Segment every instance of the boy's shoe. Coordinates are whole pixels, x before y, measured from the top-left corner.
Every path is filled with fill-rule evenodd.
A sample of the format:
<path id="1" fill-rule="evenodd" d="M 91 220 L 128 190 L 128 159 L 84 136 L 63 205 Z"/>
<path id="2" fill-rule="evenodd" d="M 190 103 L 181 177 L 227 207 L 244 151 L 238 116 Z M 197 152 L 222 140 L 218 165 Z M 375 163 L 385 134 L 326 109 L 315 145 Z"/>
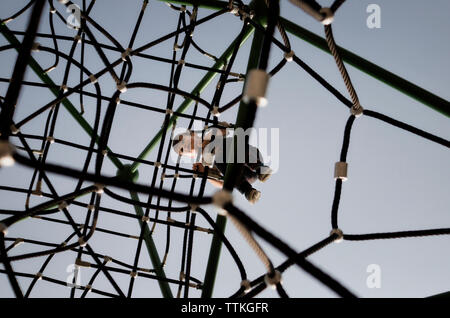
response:
<path id="1" fill-rule="evenodd" d="M 262 182 L 266 182 L 268 180 L 272 173 L 272 170 L 270 168 L 266 167 L 259 168 L 265 172 L 263 173 L 258 174 L 258 179 Z"/>
<path id="2" fill-rule="evenodd" d="M 251 203 L 253 204 L 257 202 L 260 198 L 261 196 L 261 192 L 253 188 L 250 191 L 245 194 L 246 199 Z"/>

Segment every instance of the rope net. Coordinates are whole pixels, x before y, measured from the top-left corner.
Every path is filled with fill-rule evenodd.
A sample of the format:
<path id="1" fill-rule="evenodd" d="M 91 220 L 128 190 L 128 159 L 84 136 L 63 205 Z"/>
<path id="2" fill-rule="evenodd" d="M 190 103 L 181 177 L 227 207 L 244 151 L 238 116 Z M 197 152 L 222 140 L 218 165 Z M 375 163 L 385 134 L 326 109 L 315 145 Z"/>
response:
<path id="1" fill-rule="evenodd" d="M 140 285 L 154 293 L 138 295 L 161 295 L 168 297 L 210 296 L 214 282 L 214 255 L 209 258 L 207 275 L 203 276 L 207 259 L 194 264 L 194 237 L 213 238 L 227 249 L 239 270 L 241 283 L 230 297 L 254 297 L 268 287 L 273 287 L 281 297 L 289 297 L 283 288 L 281 276 L 291 266 L 298 266 L 341 297 L 355 297 L 353 293 L 336 279 L 314 265 L 306 258 L 333 242 L 343 240 L 356 241 L 450 234 L 449 228 L 359 235 L 344 234 L 339 228 L 338 215 L 342 186 L 346 179 L 347 157 L 353 123 L 362 115 L 374 118 L 444 147 L 450 148 L 449 141 L 372 110 L 363 109 L 340 56 L 332 34 L 331 18 L 344 1 L 336 1 L 327 12 L 314 1 L 296 1 L 309 7 L 323 24 L 327 42 L 351 98 L 347 98 L 295 54 L 279 17 L 278 1 L 254 2 L 246 6 L 240 1 L 221 2 L 222 9 L 213 12 L 205 10 L 205 16 L 199 19 L 199 7 L 167 5 L 174 18 L 175 29 L 136 48 L 135 43 L 149 3 L 143 0 L 142 6 L 129 6 L 126 10 L 135 10 L 137 15 L 129 42 L 121 43 L 104 28 L 95 11 L 96 1 L 82 0 L 76 8 L 71 1 L 40 1 L 32 0 L 10 17 L 3 18 L 0 31 L 8 43 L 0 47 L 1 54 L 18 54 L 11 77 L 0 78 L 6 88 L 4 96 L 0 96 L 1 114 L 1 150 L 2 170 L 13 164 L 24 171 L 28 186 L 20 186 L 13 176 L 0 182 L 0 190 L 11 199 L 2 203 L 0 245 L 3 278 L 7 278 L 15 297 L 38 296 L 43 282 L 70 288 L 69 297 L 85 297 L 90 293 L 100 296 L 115 297 L 134 296 Z M 209 128 L 251 128 L 260 103 L 258 98 L 241 92 L 247 72 L 236 70 L 236 61 L 242 45 L 253 32 L 254 37 L 248 69 L 260 69 L 273 78 L 286 65 L 297 64 L 351 111 L 345 126 L 341 153 L 335 169 L 335 190 L 331 213 L 331 231 L 329 236 L 299 253 L 235 205 L 230 196 L 242 167 L 239 163 L 228 164 L 223 189 L 212 196 L 205 196 L 207 180 L 212 178 L 208 167 L 202 173 L 184 165 L 179 155 L 175 163 L 171 160 L 172 138 L 178 125 L 203 134 Z M 201 45 L 195 31 L 198 26 L 212 24 L 223 15 L 234 14 L 240 29 L 236 38 L 220 57 Z M 146 128 L 142 138 L 148 142 L 147 146 L 135 155 L 138 141 L 119 146 L 125 140 L 112 132 L 113 123 L 119 121 L 126 111 L 150 118 L 155 125 Z M 258 277 L 246 268 L 223 230 L 225 217 L 232 221 L 268 270 Z M 163 65 L 165 71 L 157 74 L 165 83 L 132 78 L 136 70 L 151 65 Z M 56 255 L 73 264 L 74 273 L 68 280 L 54 276 L 53 265 Z M 265 241 L 286 256 L 286 261 L 276 267 L 254 237 Z M 186 70 L 202 73 L 196 87 L 180 87 L 179 83 Z M 60 35 L 58 31 L 68 24 L 66 12 L 76 13 L 78 9 L 80 14 L 79 20 L 72 20 L 75 36 Z M 280 50 L 285 57 L 272 69 L 268 69 L 270 50 Z M 22 105 L 18 93 L 32 95 L 38 105 Z M 170 58 L 154 55 L 162 45 L 173 47 Z M 78 140 L 71 138 L 71 130 L 81 128 L 87 138 Z M 222 99 L 226 87 L 237 93 L 229 102 Z M 26 29 L 15 30 L 14 20 L 28 20 Z M 81 271 L 89 273 L 83 285 L 76 279 Z M 27 68 L 35 74 L 34 81 L 23 77 Z M 203 91 L 214 79 L 216 84 L 209 95 Z M 123 134 L 131 133 L 133 124 L 127 123 Z M 224 117 L 237 118 L 234 123 L 219 121 Z M 216 210 L 208 204 L 215 204 L 221 213 L 215 221 Z M 99 60 L 92 64 L 88 59 L 95 54 Z M 68 233 L 64 241 L 58 240 L 60 233 Z M 177 256 L 169 264 L 167 260 L 172 254 Z M 38 33 L 38 26 L 49 31 Z M 116 171 L 116 177 L 104 172 Z M 81 155 L 83 161 L 71 160 Z M 212 95 L 210 102 L 202 96 Z M 124 227 L 135 232 L 124 232 Z M 145 252 L 150 257 L 143 261 Z"/>

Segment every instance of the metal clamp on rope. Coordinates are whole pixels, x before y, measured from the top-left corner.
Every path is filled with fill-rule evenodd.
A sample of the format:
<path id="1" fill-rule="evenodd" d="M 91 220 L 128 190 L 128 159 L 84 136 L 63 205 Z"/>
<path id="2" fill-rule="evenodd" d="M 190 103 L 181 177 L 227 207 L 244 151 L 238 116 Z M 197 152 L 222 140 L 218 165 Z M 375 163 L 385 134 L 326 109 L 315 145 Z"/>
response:
<path id="1" fill-rule="evenodd" d="M 213 116 L 218 117 L 220 116 L 219 107 L 217 106 L 213 106 L 213 108 L 211 112 L 213 115 Z"/>
<path id="2" fill-rule="evenodd" d="M 122 83 L 117 84 L 117 91 L 118 89 L 121 93 L 125 93 L 127 90 L 127 83 L 124 81 L 120 82 Z"/>
<path id="3" fill-rule="evenodd" d="M 78 242 L 81 247 L 85 247 L 87 244 L 87 242 L 83 239 L 85 238 L 81 237 L 78 239 Z"/>
<path id="4" fill-rule="evenodd" d="M 0 232 L 2 232 L 4 236 L 6 236 L 8 232 L 8 228 L 4 223 L 0 223 Z"/>
<path id="5" fill-rule="evenodd" d="M 1 142 L 0 140 L 0 167 L 6 167 L 13 166 L 15 162 L 13 155 L 15 151 L 15 148 L 7 141 L 2 140 Z"/>
<path id="6" fill-rule="evenodd" d="M 339 243 L 343 241 L 343 239 L 344 235 L 342 230 L 338 228 L 334 229 L 332 229 L 331 233 L 330 231 L 330 236 L 332 235 L 336 235 L 336 237 L 334 241 L 334 242 Z"/>
<path id="7" fill-rule="evenodd" d="M 297 0 L 290 0 L 290 2 L 301 9 L 306 13 L 318 21 L 325 25 L 328 25 L 332 23 L 334 18 L 334 12 L 329 8 L 321 8 L 320 6 L 317 2 L 313 1 Z"/>
<path id="8" fill-rule="evenodd" d="M 263 70 L 255 69 L 248 72 L 247 79 L 245 86 L 243 101 L 247 103 L 255 102 L 257 106 L 266 106 L 267 104 L 266 93 L 270 76 L 268 73 Z"/>
<path id="9" fill-rule="evenodd" d="M 335 180 L 340 179 L 343 181 L 345 181 L 347 180 L 347 176 L 348 164 L 345 162 L 336 162 L 335 165 L 335 169 L 334 176 Z"/>
<path id="10" fill-rule="evenodd" d="M 34 52 L 39 52 L 40 43 L 36 42 L 34 43 L 33 43 L 31 51 Z"/>
<path id="11" fill-rule="evenodd" d="M 362 106 L 360 105 L 355 105 L 350 108 L 350 113 L 356 117 L 357 118 L 363 115 L 364 110 Z"/>
<path id="12" fill-rule="evenodd" d="M 293 60 L 293 56 L 294 58 L 295 53 L 292 49 L 290 52 L 286 52 L 284 55 L 284 59 L 285 58 L 287 62 L 292 62 Z"/>
<path id="13" fill-rule="evenodd" d="M 228 212 L 223 208 L 226 204 L 233 202 L 233 198 L 232 193 L 226 190 L 219 190 L 213 195 L 212 199 L 213 203 L 219 210 L 218 214 L 223 215 L 227 215 Z"/>
<path id="14" fill-rule="evenodd" d="M 89 77 L 90 80 L 92 84 L 98 83 L 97 82 L 97 78 L 93 75 L 95 74 L 91 74 Z"/>
<path id="15" fill-rule="evenodd" d="M 58 206 L 58 209 L 61 211 L 68 207 L 68 203 L 66 201 L 62 201 Z"/>
<path id="16" fill-rule="evenodd" d="M 273 288 L 271 289 L 276 289 L 276 285 L 282 282 L 282 276 L 280 271 L 276 270 L 275 271 L 272 275 L 272 277 L 269 273 L 264 276 L 264 281 L 267 286 Z"/>
<path id="17" fill-rule="evenodd" d="M 240 287 L 244 288 L 244 293 L 246 294 L 250 292 L 252 288 L 251 285 L 250 281 L 246 279 L 246 280 L 241 281 Z"/>
<path id="18" fill-rule="evenodd" d="M 13 135 L 17 135 L 20 131 L 15 125 L 11 125 L 10 128 L 11 132 Z"/>
<path id="19" fill-rule="evenodd" d="M 126 59 L 130 54 L 132 49 L 131 48 L 127 48 L 123 53 L 122 51 L 121 57 L 123 61 L 126 61 Z"/>

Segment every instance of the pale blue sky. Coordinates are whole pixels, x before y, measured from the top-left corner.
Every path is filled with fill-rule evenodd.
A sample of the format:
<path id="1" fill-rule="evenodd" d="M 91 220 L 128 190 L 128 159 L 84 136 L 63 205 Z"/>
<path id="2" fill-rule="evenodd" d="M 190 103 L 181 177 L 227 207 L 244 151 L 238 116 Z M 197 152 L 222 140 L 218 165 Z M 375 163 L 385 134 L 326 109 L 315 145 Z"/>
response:
<path id="1" fill-rule="evenodd" d="M 300 251 L 326 237 L 331 229 L 330 213 L 334 190 L 333 167 L 339 156 L 348 109 L 292 62 L 271 80 L 268 93 L 269 105 L 258 112 L 255 127 L 280 129 L 280 168 L 268 183 L 254 185 L 263 192 L 261 200 L 252 207 L 236 192 L 236 204 L 260 223 Z M 356 234 L 450 227 L 450 150 L 374 119 L 363 117 L 355 121 L 348 157 L 350 178 L 344 185 L 341 200 L 339 222 L 344 233 Z M 443 0 L 429 2 L 418 0 L 347 0 L 335 17 L 334 34 L 338 44 L 450 101 L 449 19 L 450 2 Z M 310 257 L 311 261 L 361 297 L 422 297 L 450 290 L 450 257 L 447 252 L 450 236 L 333 244 Z M 450 140 L 450 119 L 351 67 L 347 67 L 363 107 L 379 112 Z M 157 114 L 124 106 L 118 106 L 109 145 L 113 151 L 136 156 L 161 126 L 163 117 Z M 141 1 L 97 0 L 91 15 L 126 48 L 141 5 Z M 218 56 L 242 28 L 239 18 L 227 14 L 196 28 L 194 39 L 204 49 Z M 178 14 L 159 1 L 150 1 L 136 40 L 136 48 L 176 29 Z M 345 87 L 332 57 L 297 38 L 290 36 L 293 51 L 346 96 Z M 11 226 L 8 236 L 36 239 L 59 243 L 71 234 L 68 228 L 33 219 Z M 284 274 L 284 287 L 291 297 L 335 297 L 331 291 L 299 269 L 293 267 Z M 132 264 L 136 246 L 135 240 L 96 233 L 90 242 L 96 251 Z M 230 296 L 240 285 L 238 270 L 228 252 L 223 249 L 214 296 Z M 136 59 L 131 82 L 144 81 L 168 85 L 170 67 L 166 64 Z M 264 267 L 234 227 L 229 223 L 226 232 L 244 262 L 251 280 L 264 273 Z M 52 99 L 48 90 L 25 87 L 22 91 L 14 119 L 20 120 Z M 54 136 L 86 145 L 90 140 L 65 110 L 62 108 Z M 193 252 L 192 275 L 202 280 L 205 271 L 211 235 L 197 232 Z M 48 161 L 78 168 L 82 166 L 84 153 L 56 144 L 51 147 Z M 281 0 L 281 12 L 284 17 L 322 36 L 322 26 L 285 0 Z M 127 92 L 122 98 L 165 109 L 166 94 L 140 89 Z M 18 166 L 0 170 L 0 184 L 27 187 L 32 171 Z M 173 231 L 171 251 L 166 269 L 168 277 L 178 278 L 183 231 Z M 100 213 L 99 225 L 132 234 L 138 233 L 137 221 Z M 75 253 L 56 255 L 44 274 L 66 281 L 66 267 L 75 260 Z M 40 281 L 30 296 L 65 297 L 69 295 L 69 288 Z M 156 282 L 137 278 L 133 296 L 160 297 Z M 366 7 L 375 2 L 381 7 L 381 29 L 366 28 Z M 10 78 L 16 55 L 14 50 L 0 52 L 0 78 Z M 24 196 L 0 191 L 1 209 L 23 209 Z M 185 68 L 182 74 L 180 88 L 190 91 L 205 72 Z M 381 265 L 381 289 L 368 289 L 366 267 L 371 264 Z M 25 0 L 5 0 L 0 2 L 0 18 L 5 18 L 26 4 Z M 37 272 L 44 258 L 13 262 L 15 270 L 32 273 Z M 51 175 L 59 194 L 71 192 L 76 183 L 68 178 Z M 169 40 L 144 53 L 170 58 L 173 41 Z M 232 71 L 244 73 L 250 40 L 240 51 Z M 94 73 L 104 66 L 93 49 L 89 48 L 86 65 Z M 23 133 L 42 133 L 45 116 L 41 116 L 22 128 Z M 226 103 L 239 93 L 243 86 L 234 83 L 225 90 L 221 103 Z M 165 246 L 165 228 L 157 225 L 154 238 L 161 255 Z M 116 88 L 109 76 L 99 79 L 104 95 L 111 96 Z M 105 196 L 102 202 L 107 206 L 133 213 L 133 208 Z M 185 60 L 204 65 L 212 65 L 211 61 L 193 50 Z M 284 261 L 284 257 L 264 242 L 260 241 L 276 265 Z M 41 52 L 32 54 L 44 68 L 53 64 L 53 57 Z M 12 292 L 5 276 L 0 275 L 0 297 L 12 296 Z M 27 14 L 7 25 L 11 30 L 25 30 Z M 86 97 L 86 120 L 93 122 L 95 100 Z M 141 167 L 139 183 L 151 182 L 153 168 Z M 50 74 L 56 83 L 61 83 L 65 62 L 61 60 L 59 67 Z M 76 35 L 57 19 L 54 24 L 58 34 Z M 271 67 L 283 57 L 282 52 L 274 46 L 271 56 Z M 10 251 L 13 256 L 36 248 L 25 244 Z M 49 32 L 47 6 L 40 27 L 40 32 Z M 93 287 L 110 289 L 109 283 L 100 275 Z M 71 207 L 75 220 L 84 220 L 85 210 Z M 140 259 L 140 267 L 152 267 L 144 249 Z M 129 277 L 113 275 L 126 292 Z M 82 269 L 82 284 L 86 284 L 94 270 Z M 237 113 L 234 108 L 220 118 L 233 122 Z M 215 80 L 201 97 L 211 101 Z M 114 167 L 106 159 L 104 174 L 115 175 Z M 189 182 L 182 180 L 176 190 L 187 193 Z M 78 71 L 73 70 L 69 83 L 74 84 L 78 79 Z M 31 280 L 20 278 L 19 282 L 24 291 Z M 30 70 L 26 75 L 27 80 L 38 81 L 37 77 Z M 267 289 L 261 296 L 276 297 L 276 292 Z M 69 45 L 60 41 L 60 50 L 68 53 Z M 0 95 L 5 96 L 7 85 L 0 82 Z M 64 7 L 55 1 L 55 7 L 66 17 Z M 52 47 L 50 40 L 38 39 L 42 45 Z M 106 52 L 110 60 L 118 58 L 118 53 Z M 108 43 L 107 39 L 95 32 L 99 42 Z M 206 209 L 215 219 L 216 211 L 212 206 Z M 211 11 L 201 9 L 200 16 L 206 16 Z M 216 190 L 208 185 L 206 195 Z M 157 152 L 153 152 L 147 159 L 154 160 Z M 0 47 L 7 41 L 0 36 Z M 171 216 L 182 221 L 185 216 Z M 41 202 L 33 197 L 32 205 Z M 192 291 L 191 296 L 198 296 L 200 292 Z M 72 99 L 78 108 L 78 97 Z M 199 225 L 206 225 L 199 216 Z M 202 107 L 200 115 L 207 114 Z M 183 119 L 179 125 L 188 125 Z"/>

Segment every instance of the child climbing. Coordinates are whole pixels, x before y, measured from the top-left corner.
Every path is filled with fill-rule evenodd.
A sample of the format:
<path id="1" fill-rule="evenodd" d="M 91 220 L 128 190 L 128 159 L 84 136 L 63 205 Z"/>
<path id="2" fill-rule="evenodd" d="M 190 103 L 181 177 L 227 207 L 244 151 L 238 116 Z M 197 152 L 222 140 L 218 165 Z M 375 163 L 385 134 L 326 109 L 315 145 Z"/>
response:
<path id="1" fill-rule="evenodd" d="M 203 138 L 194 132 L 187 132 L 174 137 L 172 146 L 178 155 L 195 158 L 197 162 L 193 164 L 193 170 L 200 173 L 205 172 L 205 165 L 209 166 L 208 177 L 208 181 L 213 185 L 222 189 L 223 184 L 223 180 L 226 170 L 227 164 L 233 162 L 243 163 L 242 175 L 238 179 L 235 186 L 240 193 L 244 194 L 247 200 L 252 204 L 257 202 L 261 196 L 261 193 L 251 185 L 257 180 L 264 182 L 270 177 L 271 171 L 269 167 L 265 166 L 262 156 L 259 150 L 255 147 L 242 142 L 237 144 L 236 148 L 233 147 L 233 137 L 226 137 L 226 128 L 230 125 L 223 122 L 219 122 L 220 128 L 211 128 L 210 131 L 203 134 Z"/>

